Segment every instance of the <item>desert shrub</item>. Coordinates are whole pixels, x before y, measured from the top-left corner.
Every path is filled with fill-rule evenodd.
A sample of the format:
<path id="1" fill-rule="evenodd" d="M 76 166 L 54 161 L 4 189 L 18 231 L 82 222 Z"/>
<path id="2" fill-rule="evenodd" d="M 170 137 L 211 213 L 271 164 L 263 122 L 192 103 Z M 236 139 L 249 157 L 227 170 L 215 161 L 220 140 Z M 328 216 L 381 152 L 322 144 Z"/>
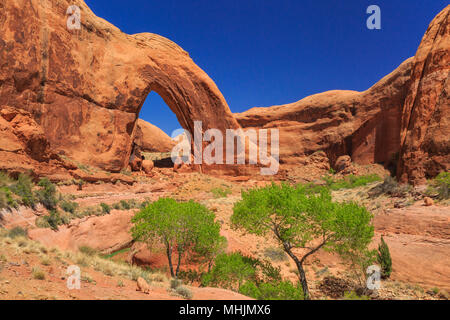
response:
<path id="1" fill-rule="evenodd" d="M 364 207 L 360 207 L 355 203 L 337 203 L 333 201 L 329 190 L 322 189 L 319 194 L 312 193 L 307 186 L 301 186 L 293 187 L 287 184 L 278 185 L 273 184 L 266 187 L 242 192 L 242 200 L 234 205 L 231 221 L 234 227 L 242 229 L 250 233 L 261 236 L 272 235 L 286 253 L 293 259 L 297 266 L 302 287 L 305 298 L 309 300 L 309 291 L 305 272 L 303 265 L 307 258 L 322 248 L 335 252 L 342 256 L 353 255 L 366 250 L 372 239 L 375 230 L 371 224 L 372 216 Z M 307 249 L 301 255 L 292 251 L 297 248 Z"/>
<path id="2" fill-rule="evenodd" d="M 80 252 L 84 254 L 90 256 L 94 256 L 98 254 L 97 250 L 88 246 L 80 246 L 78 249 Z"/>
<path id="3" fill-rule="evenodd" d="M 46 178 L 42 178 L 38 184 L 39 187 L 42 187 L 36 193 L 36 195 L 40 203 L 42 203 L 48 210 L 52 210 L 56 209 L 57 204 L 56 189 L 55 185 L 49 180 Z"/>
<path id="4" fill-rule="evenodd" d="M 209 258 L 215 255 L 208 250 L 215 250 L 216 246 L 215 243 L 220 242 L 222 238 L 220 235 L 220 224 L 215 221 L 215 215 L 204 206 L 193 201 L 185 202 L 178 202 L 170 198 L 161 198 L 135 214 L 132 220 L 134 225 L 131 231 L 134 239 L 149 244 L 156 242 L 163 244 L 166 249 L 167 256 L 170 272 L 172 277 L 177 277 L 179 272 L 182 259 L 188 254 L 191 259 L 195 256 L 201 258 L 200 254 L 205 254 Z M 175 270 L 172 261 L 172 251 L 177 250 L 177 262 Z"/>
<path id="5" fill-rule="evenodd" d="M 173 279 L 170 281 L 170 285 L 171 289 L 176 289 L 183 284 L 181 280 L 179 279 Z"/>
<path id="6" fill-rule="evenodd" d="M 28 176 L 24 174 L 20 174 L 17 181 L 13 184 L 10 186 L 11 191 L 21 198 L 21 204 L 25 205 L 26 206 L 34 208 L 37 200 L 36 199 L 32 189 L 33 189 L 33 184 L 32 179 Z"/>
<path id="7" fill-rule="evenodd" d="M 111 208 L 108 204 L 104 203 L 101 203 L 100 205 L 102 209 L 102 212 L 105 214 L 110 214 L 111 210 Z"/>
<path id="8" fill-rule="evenodd" d="M 258 284 L 252 281 L 248 281 L 242 285 L 239 291 L 242 294 L 254 298 L 258 300 L 303 300 L 304 296 L 300 284 L 294 285 L 291 281 L 269 282 L 265 282 Z"/>
<path id="9" fill-rule="evenodd" d="M 264 256 L 275 262 L 284 261 L 288 259 L 287 255 L 286 254 L 283 250 L 284 249 L 274 247 L 264 248 Z"/>
<path id="10" fill-rule="evenodd" d="M 191 270 L 185 270 L 187 271 L 181 270 L 179 273 L 178 278 L 183 280 L 185 283 L 189 283 L 192 284 L 196 282 L 201 282 L 201 279 L 204 274 L 203 272 L 198 272 L 200 271 L 189 269 Z"/>
<path id="11" fill-rule="evenodd" d="M 5 208 L 9 209 L 13 208 L 17 209 L 19 206 L 19 204 L 13 196 L 13 195 L 9 188 L 7 187 L 0 187 L 0 210 L 1 208 Z"/>
<path id="12" fill-rule="evenodd" d="M 346 300 L 369 300 L 371 299 L 367 296 L 363 295 L 362 296 L 358 295 L 355 291 L 348 291 L 344 293 L 344 295 L 343 299 Z"/>
<path id="13" fill-rule="evenodd" d="M 127 210 L 131 209 L 131 207 L 129 203 L 125 200 L 121 200 L 120 202 L 120 206 L 123 210 Z"/>
<path id="14" fill-rule="evenodd" d="M 120 203 L 116 203 L 112 205 L 112 208 L 116 210 L 121 210 L 121 206 Z"/>
<path id="15" fill-rule="evenodd" d="M 232 193 L 232 191 L 229 187 L 226 187 L 222 188 L 213 188 L 211 191 L 215 198 L 225 198 Z"/>
<path id="16" fill-rule="evenodd" d="M 79 206 L 78 203 L 70 201 L 64 200 L 59 205 L 62 210 L 69 213 L 74 214 L 76 210 L 77 210 Z"/>
<path id="17" fill-rule="evenodd" d="M 13 179 L 11 179 L 9 175 L 3 172 L 0 172 L 0 187 L 8 187 L 13 183 Z"/>
<path id="18" fill-rule="evenodd" d="M 184 298 L 189 300 L 192 299 L 193 295 L 191 291 L 191 290 L 184 286 L 180 286 L 176 288 L 177 295 L 178 294 Z"/>
<path id="19" fill-rule="evenodd" d="M 382 276 L 384 279 L 389 278 L 392 272 L 392 260 L 390 254 L 389 248 L 383 237 L 381 237 L 381 243 L 379 244 L 378 249 L 377 260 L 381 267 L 381 272 Z"/>
<path id="20" fill-rule="evenodd" d="M 438 198 L 442 200 L 449 199 L 450 197 L 450 172 L 442 172 L 433 180 L 432 185 L 437 189 L 438 197 Z"/>
<path id="21" fill-rule="evenodd" d="M 48 216 L 44 216 L 43 218 L 45 222 L 46 221 L 49 227 L 53 230 L 58 230 L 58 227 L 63 224 L 63 220 L 61 218 L 59 211 L 55 210 L 50 210 L 50 214 Z"/>
<path id="22" fill-rule="evenodd" d="M 388 176 L 387 175 L 382 183 L 369 190 L 369 196 L 373 197 L 377 197 L 383 194 L 389 195 L 395 197 L 405 197 L 411 190 L 411 186 L 404 184 L 406 185 L 400 185 L 395 178 Z"/>
<path id="23" fill-rule="evenodd" d="M 33 267 L 32 271 L 32 275 L 34 279 L 40 280 L 44 280 L 45 278 L 45 273 L 37 267 Z"/>
<path id="24" fill-rule="evenodd" d="M 16 227 L 12 229 L 8 232 L 8 237 L 12 238 L 21 237 L 27 237 L 27 231 L 20 227 Z"/>
<path id="25" fill-rule="evenodd" d="M 342 179 L 336 180 L 332 177 L 328 176 L 323 177 L 323 179 L 331 190 L 350 189 L 355 188 L 366 185 L 373 182 L 381 181 L 381 178 L 375 174 L 365 175 L 361 176 L 351 175 L 347 176 Z"/>

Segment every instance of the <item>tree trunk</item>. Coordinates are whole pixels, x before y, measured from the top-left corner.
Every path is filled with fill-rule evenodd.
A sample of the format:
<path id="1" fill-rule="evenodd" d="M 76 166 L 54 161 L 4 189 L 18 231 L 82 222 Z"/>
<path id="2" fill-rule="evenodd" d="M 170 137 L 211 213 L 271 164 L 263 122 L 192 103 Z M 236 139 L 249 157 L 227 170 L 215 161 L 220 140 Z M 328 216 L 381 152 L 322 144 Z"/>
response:
<path id="1" fill-rule="evenodd" d="M 302 287 L 305 300 L 310 300 L 310 295 L 308 286 L 305 272 L 303 266 L 303 261 L 300 261 L 287 246 L 285 246 L 285 250 L 288 255 L 293 259 L 296 264 L 299 273 L 299 277 Z"/>
<path id="2" fill-rule="evenodd" d="M 166 252 L 168 260 L 170 272 L 172 277 L 175 277 L 174 270 L 173 271 L 172 256 L 172 249 L 170 245 L 166 245 Z"/>
<path id="3" fill-rule="evenodd" d="M 176 278 L 178 278 L 179 269 L 180 269 L 182 255 L 182 251 L 178 251 L 178 261 L 176 271 Z"/>

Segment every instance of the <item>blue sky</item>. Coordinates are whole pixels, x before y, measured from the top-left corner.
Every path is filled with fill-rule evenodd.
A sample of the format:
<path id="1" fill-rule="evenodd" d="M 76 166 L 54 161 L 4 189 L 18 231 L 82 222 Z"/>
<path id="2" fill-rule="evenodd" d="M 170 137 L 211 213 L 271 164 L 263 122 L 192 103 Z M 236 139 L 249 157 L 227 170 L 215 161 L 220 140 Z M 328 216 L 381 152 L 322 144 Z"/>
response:
<path id="1" fill-rule="evenodd" d="M 312 94 L 334 89 L 365 90 L 394 69 L 407 58 L 413 56 L 431 20 L 448 4 L 448 0 L 234 0 L 121 0 L 85 0 L 95 14 L 114 24 L 124 32 L 131 34 L 143 32 L 157 33 L 170 39 L 188 51 L 193 60 L 214 80 L 226 99 L 233 112 L 241 112 L 255 106 L 268 106 L 293 102 Z M 156 125 L 169 134 L 180 126 L 175 116 L 155 92 L 148 96 L 139 117 Z M 369 30 L 366 26 L 366 8 L 373 3 L 381 8 L 381 30 Z"/>

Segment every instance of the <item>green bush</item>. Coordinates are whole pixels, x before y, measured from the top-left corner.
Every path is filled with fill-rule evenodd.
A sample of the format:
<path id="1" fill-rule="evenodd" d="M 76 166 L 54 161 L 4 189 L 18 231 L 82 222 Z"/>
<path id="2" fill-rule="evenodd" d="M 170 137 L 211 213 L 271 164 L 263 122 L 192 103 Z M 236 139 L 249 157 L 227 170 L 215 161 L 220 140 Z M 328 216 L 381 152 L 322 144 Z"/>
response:
<path id="1" fill-rule="evenodd" d="M 202 277 L 202 286 L 208 286 L 219 287 L 239 291 L 240 286 L 248 279 L 255 279 L 256 273 L 255 259 L 243 255 L 239 252 L 233 252 L 235 253 L 221 254 L 216 258 L 214 267 Z"/>
<path id="2" fill-rule="evenodd" d="M 62 210 L 69 213 L 74 214 L 76 210 L 77 210 L 79 206 L 78 203 L 65 200 L 61 202 L 60 205 L 59 205 Z"/>
<path id="3" fill-rule="evenodd" d="M 58 202 L 56 195 L 56 188 L 54 184 L 49 180 L 46 178 L 42 178 L 38 184 L 39 187 L 42 187 L 36 193 L 36 195 L 40 203 L 41 203 L 49 210 L 55 210 Z"/>
<path id="4" fill-rule="evenodd" d="M 55 210 L 50 210 L 50 214 L 49 216 L 45 216 L 43 217 L 44 219 L 48 224 L 51 229 L 56 231 L 57 229 L 58 231 L 58 227 L 63 224 L 59 211 Z"/>
<path id="5" fill-rule="evenodd" d="M 12 238 L 21 237 L 21 236 L 26 237 L 27 235 L 27 231 L 20 227 L 16 227 L 12 229 L 8 232 L 8 237 Z"/>
<path id="6" fill-rule="evenodd" d="M 300 284 L 297 284 L 296 286 L 289 281 L 273 282 L 264 282 L 259 284 L 249 281 L 242 285 L 239 291 L 242 294 L 254 298 L 258 300 L 303 300 L 304 296 Z"/>
<path id="7" fill-rule="evenodd" d="M 32 189 L 33 189 L 33 184 L 32 179 L 28 176 L 24 174 L 20 174 L 16 183 L 12 184 L 10 188 L 13 193 L 14 193 L 21 198 L 21 204 L 25 205 L 26 206 L 34 208 L 37 200 L 36 199 Z"/>
<path id="8" fill-rule="evenodd" d="M 16 209 L 19 207 L 19 203 L 14 198 L 12 193 L 8 187 L 0 187 L 0 209 L 3 208 L 11 209 L 12 208 Z"/>
<path id="9" fill-rule="evenodd" d="M 383 279 L 389 278 L 392 272 L 392 260 L 390 254 L 389 248 L 385 241 L 383 237 L 381 237 L 381 242 L 378 247 L 378 249 L 377 260 L 381 267 L 381 274 Z"/>
<path id="10" fill-rule="evenodd" d="M 280 268 L 273 267 L 269 261 L 262 261 L 252 257 L 246 256 L 239 252 L 232 252 L 234 253 L 221 254 L 216 257 L 213 268 L 202 276 L 201 280 L 202 286 L 208 286 L 219 287 L 239 291 L 241 285 L 248 281 L 252 281 L 256 283 L 271 282 L 277 282 L 281 281 Z"/>
<path id="11" fill-rule="evenodd" d="M 102 212 L 105 214 L 110 214 L 111 210 L 111 208 L 108 204 L 104 203 L 101 203 L 100 205 L 102 209 Z"/>
<path id="12" fill-rule="evenodd" d="M 130 210 L 131 208 L 130 204 L 125 200 L 121 200 L 120 203 L 120 207 L 124 210 Z"/>

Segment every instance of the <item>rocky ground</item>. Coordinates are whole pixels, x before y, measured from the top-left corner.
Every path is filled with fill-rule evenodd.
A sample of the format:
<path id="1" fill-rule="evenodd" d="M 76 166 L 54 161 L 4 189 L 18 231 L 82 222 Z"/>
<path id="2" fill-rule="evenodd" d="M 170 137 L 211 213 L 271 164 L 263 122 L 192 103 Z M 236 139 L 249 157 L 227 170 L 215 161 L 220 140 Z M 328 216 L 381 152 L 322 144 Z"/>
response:
<path id="1" fill-rule="evenodd" d="M 152 252 L 132 242 L 129 232 L 131 225 L 130 219 L 138 209 L 113 209 L 109 215 L 94 215 L 72 220 L 68 225 L 61 226 L 58 231 L 35 227 L 35 220 L 46 212 L 42 207 L 35 210 L 22 208 L 8 213 L 3 212 L 2 225 L 10 229 L 16 226 L 27 228 L 29 237 L 37 242 L 23 248 L 16 241 L 5 238 L 0 243 L 5 258 L 0 275 L 0 291 L 4 298 L 25 299 L 43 298 L 50 299 L 166 299 L 181 298 L 169 290 L 165 255 L 161 252 Z M 370 191 L 382 182 L 374 182 L 362 187 L 333 191 L 335 201 L 356 201 L 374 213 L 374 223 L 376 234 L 373 244 L 375 249 L 382 234 L 388 243 L 393 261 L 393 272 L 391 278 L 382 284 L 382 289 L 372 295 L 377 299 L 447 299 L 450 291 L 450 210 L 447 203 L 437 203 L 431 206 L 424 206 L 423 196 L 411 195 L 399 198 L 387 195 L 370 196 Z M 294 263 L 277 249 L 277 245 L 273 239 L 244 234 L 231 228 L 230 219 L 234 203 L 239 200 L 241 191 L 257 186 L 262 186 L 271 182 L 248 179 L 240 181 L 230 178 L 213 177 L 198 173 L 185 173 L 173 174 L 172 169 L 157 169 L 155 175 L 132 185 L 104 183 L 86 184 L 80 191 L 77 185 L 58 185 L 58 191 L 63 195 L 68 196 L 82 208 L 94 207 L 104 202 L 112 206 L 122 200 L 149 201 L 168 196 L 181 200 L 193 199 L 205 205 L 213 211 L 222 225 L 222 233 L 228 240 L 228 251 L 239 251 L 252 256 L 270 260 L 275 266 L 279 266 L 284 277 L 293 281 L 298 280 Z M 80 246 L 86 246 L 115 256 L 108 260 L 121 264 L 130 262 L 130 252 L 134 251 L 133 261 L 157 271 L 165 280 L 165 285 L 152 280 L 152 290 L 149 296 L 136 291 L 136 284 L 133 280 L 104 274 L 91 268 L 83 269 L 94 281 L 84 281 L 80 292 L 68 292 L 61 274 L 66 265 L 77 261 Z M 317 299 L 343 298 L 335 293 L 351 284 L 354 278 L 347 266 L 336 256 L 320 251 L 307 262 L 306 270 L 310 280 L 312 296 Z M 194 299 L 243 298 L 239 294 L 219 289 L 202 289 L 192 286 Z M 45 280 L 32 279 L 31 269 L 37 265 L 48 275 Z M 42 266 L 42 253 L 43 249 L 52 261 L 48 266 Z M 379 172 L 380 167 L 365 167 L 357 170 L 366 172 Z M 290 180 L 308 180 L 308 176 L 291 176 Z M 59 256 L 67 258 L 67 262 L 60 261 Z M 124 285 L 118 286 L 119 280 Z"/>

